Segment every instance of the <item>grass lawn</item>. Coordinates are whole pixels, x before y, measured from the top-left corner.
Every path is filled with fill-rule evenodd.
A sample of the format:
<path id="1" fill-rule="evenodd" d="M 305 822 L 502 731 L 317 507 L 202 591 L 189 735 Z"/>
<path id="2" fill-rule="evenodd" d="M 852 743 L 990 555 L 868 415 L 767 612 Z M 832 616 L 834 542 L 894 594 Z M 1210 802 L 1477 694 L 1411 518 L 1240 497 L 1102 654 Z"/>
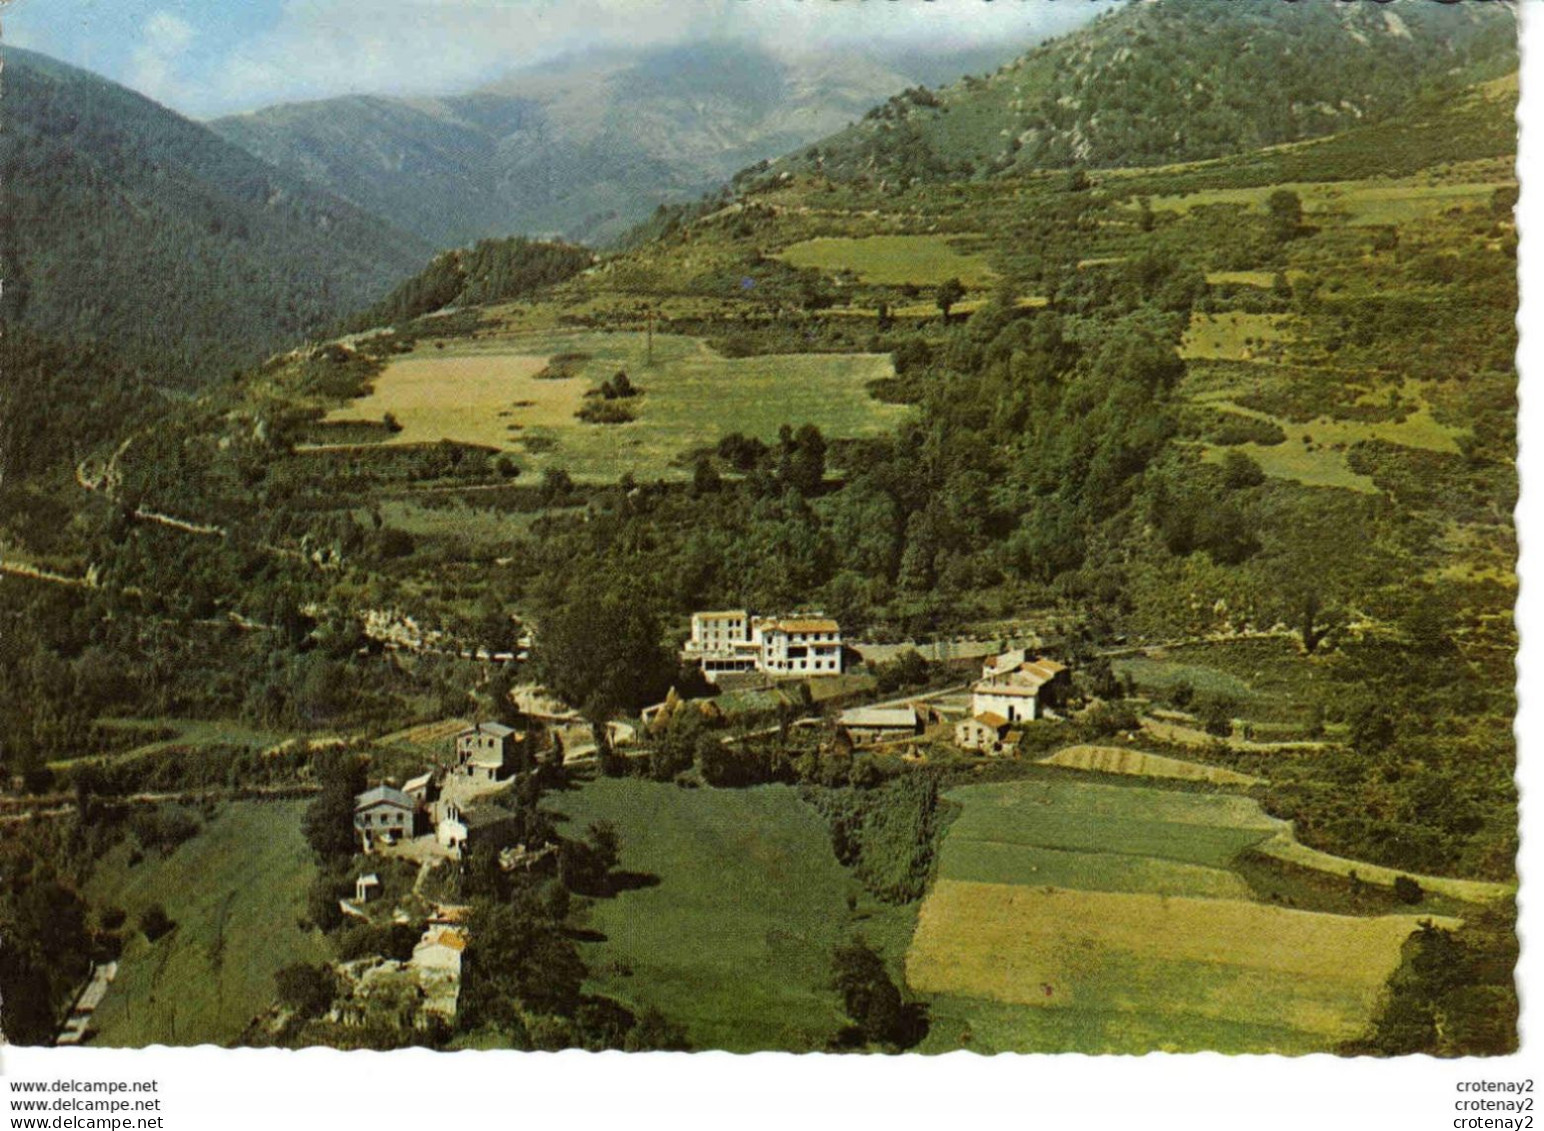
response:
<path id="1" fill-rule="evenodd" d="M 821 237 L 791 245 L 779 257 L 796 267 L 829 271 L 852 270 L 862 281 L 879 285 L 935 285 L 956 276 L 968 287 L 979 287 L 990 283 L 996 276 L 984 257 L 958 250 L 951 237 L 939 235 L 877 235 L 864 237 Z"/>
<path id="2" fill-rule="evenodd" d="M 1163 788 L 1099 782 L 1068 777 L 1064 781 L 1050 778 L 958 788 L 948 796 L 964 806 L 944 840 L 939 876 L 952 879 L 956 845 L 983 841 L 1000 845 L 1157 859 L 1214 868 L 1225 867 L 1236 854 L 1271 837 L 1282 823 L 1264 814 L 1253 800 L 1233 794 L 1180 792 Z"/>
<path id="3" fill-rule="evenodd" d="M 376 379 L 372 393 L 329 415 L 329 420 L 380 419 L 389 411 L 403 427 L 389 443 L 414 444 L 449 439 L 515 452 L 527 468 L 562 467 L 578 478 L 609 481 L 628 471 L 643 478 L 683 472 L 674 462 L 685 452 L 737 431 L 773 442 L 781 426 L 815 423 L 830 440 L 886 433 L 908 414 L 907 407 L 879 403 L 868 394 L 868 383 L 894 374 L 888 355 L 792 354 L 725 359 L 697 339 L 656 333 L 650 364 L 646 335 L 637 333 L 557 333 L 520 335 L 396 360 Z M 589 424 L 575 418 L 587 392 L 621 370 L 643 393 L 625 403 L 636 419 L 624 424 Z M 563 352 L 589 355 L 566 379 L 538 379 L 550 358 Z"/>
<path id="4" fill-rule="evenodd" d="M 1255 460 L 1269 476 L 1294 480 L 1307 486 L 1341 487 L 1368 493 L 1377 491 L 1372 478 L 1351 471 L 1346 460 L 1347 449 L 1363 440 L 1379 440 L 1412 448 L 1456 455 L 1461 451 L 1458 441 L 1466 431 L 1436 422 L 1429 405 L 1424 403 L 1400 421 L 1368 421 L 1337 419 L 1327 415 L 1305 422 L 1290 421 L 1213 397 L 1205 403 L 1220 410 L 1275 423 L 1287 433 L 1286 442 L 1273 445 L 1246 444 L 1231 446 L 1205 445 L 1202 456 L 1209 462 L 1220 463 L 1231 450 L 1240 450 Z"/>
<path id="5" fill-rule="evenodd" d="M 117 906 L 128 912 L 131 930 L 141 909 L 161 903 L 177 927 L 152 945 L 137 930 L 125 948 L 118 976 L 97 1015 L 97 1044 L 128 1047 L 235 1043 L 255 1015 L 274 1002 L 274 971 L 295 961 L 320 962 L 329 956 L 321 936 L 298 928 L 315 865 L 299 828 L 304 802 L 237 802 L 226 805 L 202 832 L 163 860 L 151 854 L 133 868 L 128 865 L 129 845 L 118 845 L 99 866 L 86 891 L 94 907 Z"/>
<path id="6" fill-rule="evenodd" d="M 1345 452 L 1321 443 L 1307 444 L 1290 437 L 1286 443 L 1269 446 L 1248 443 L 1227 447 L 1206 445 L 1202 456 L 1209 463 L 1222 463 L 1229 451 L 1239 451 L 1254 460 L 1269 477 L 1291 480 L 1304 486 L 1340 488 L 1368 494 L 1377 494 L 1377 488 L 1371 477 L 1354 472 L 1347 465 Z"/>
<path id="7" fill-rule="evenodd" d="M 686 1028 L 696 1048 L 737 1050 L 820 1050 L 845 1022 L 837 996 L 828 986 L 831 949 L 857 930 L 897 963 L 909 940 L 916 906 L 896 908 L 875 904 L 834 858 L 824 821 L 787 786 L 767 786 L 743 790 L 685 790 L 670 784 L 601 779 L 551 801 L 570 819 L 564 831 L 576 836 L 594 819 L 613 820 L 621 834 L 623 870 L 658 877 L 658 882 L 595 903 L 589 925 L 606 939 L 583 947 L 593 988 L 640 1008 L 653 1004 Z M 848 894 L 858 895 L 857 911 L 848 911 Z"/>

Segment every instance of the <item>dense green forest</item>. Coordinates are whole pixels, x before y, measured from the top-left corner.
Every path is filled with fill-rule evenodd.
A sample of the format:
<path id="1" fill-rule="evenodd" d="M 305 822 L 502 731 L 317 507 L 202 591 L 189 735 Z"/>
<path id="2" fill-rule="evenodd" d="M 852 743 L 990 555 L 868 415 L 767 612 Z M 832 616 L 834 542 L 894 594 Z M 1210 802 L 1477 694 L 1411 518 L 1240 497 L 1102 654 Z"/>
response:
<path id="1" fill-rule="evenodd" d="M 423 271 L 399 285 L 386 298 L 353 320 L 355 328 L 365 329 L 408 322 L 446 307 L 487 305 L 513 300 L 562 282 L 592 264 L 594 254 L 579 246 L 515 238 L 503 240 L 480 240 L 469 249 L 449 251 L 435 258 Z"/>
<path id="2" fill-rule="evenodd" d="M 200 384 L 327 328 L 376 299 L 426 258 L 430 248 L 367 213 L 264 164 L 200 126 L 124 88 L 29 51 L 4 49 L 7 126 L 0 148 L 6 195 L 0 242 L 8 266 L 4 308 L 6 321 L 63 343 L 110 349 L 122 362 L 184 387 Z"/>

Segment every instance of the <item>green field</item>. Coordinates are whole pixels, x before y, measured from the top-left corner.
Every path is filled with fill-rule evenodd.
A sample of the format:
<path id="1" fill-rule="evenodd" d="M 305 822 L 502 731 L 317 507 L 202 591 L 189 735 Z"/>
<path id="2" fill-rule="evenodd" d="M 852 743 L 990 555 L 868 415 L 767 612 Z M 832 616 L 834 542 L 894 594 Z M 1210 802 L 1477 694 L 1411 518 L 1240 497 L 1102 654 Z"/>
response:
<path id="1" fill-rule="evenodd" d="M 1220 314 L 1194 313 L 1180 347 L 1181 357 L 1197 360 L 1250 360 L 1265 353 L 1271 345 L 1285 341 L 1289 336 L 1285 328 L 1287 315 L 1229 312 Z"/>
<path id="2" fill-rule="evenodd" d="M 1264 814 L 1255 801 L 1235 794 L 1182 792 L 1159 787 L 1106 784 L 1071 778 L 963 787 L 949 795 L 964 806 L 945 839 L 939 870 L 940 878 L 994 882 L 1044 883 L 1029 872 L 988 877 L 971 874 L 965 850 L 974 843 L 1032 850 L 1027 858 L 1034 859 L 1044 850 L 1098 855 L 1113 863 L 1111 874 L 1125 876 L 1129 866 L 1121 858 L 1172 862 L 1212 869 L 1223 868 L 1239 852 L 1272 837 L 1282 823 Z"/>
<path id="3" fill-rule="evenodd" d="M 838 998 L 828 986 L 831 949 L 856 929 L 889 956 L 899 958 L 909 937 L 916 909 L 877 906 L 835 860 L 824 821 L 789 788 L 775 785 L 743 790 L 692 790 L 636 780 L 599 780 L 555 801 L 570 820 L 564 832 L 576 836 L 594 819 L 613 820 L 621 833 L 623 870 L 658 877 L 658 882 L 595 903 L 588 925 L 607 939 L 584 947 L 593 988 L 638 1007 L 653 1005 L 686 1027 L 695 1047 L 733 1050 L 820 1050 L 844 1023 Z M 857 913 L 848 912 L 848 894 L 860 896 Z"/>
<path id="4" fill-rule="evenodd" d="M 939 235 L 885 235 L 854 238 L 844 237 L 821 237 L 791 245 L 779 257 L 793 266 L 831 272 L 850 270 L 865 282 L 881 285 L 935 285 L 956 276 L 968 287 L 982 287 L 995 279 L 995 274 L 982 256 L 959 250 L 951 238 Z"/>
<path id="5" fill-rule="evenodd" d="M 528 468 L 562 467 L 580 480 L 612 480 L 625 472 L 648 477 L 684 473 L 677 462 L 682 454 L 736 431 L 774 442 L 782 425 L 818 424 L 829 440 L 887 433 L 908 414 L 906 407 L 883 404 L 869 396 L 868 383 L 894 374 L 889 357 L 875 354 L 795 354 L 724 358 L 696 338 L 655 334 L 651 364 L 646 335 L 637 333 L 556 333 L 519 335 L 488 343 L 465 344 L 392 362 L 376 380 L 370 394 L 331 414 L 328 420 L 379 420 L 390 412 L 402 426 L 390 444 L 422 444 L 448 439 L 510 451 Z M 626 403 L 637 419 L 623 424 L 589 424 L 575 418 L 588 391 L 622 370 L 643 393 Z M 555 380 L 537 377 L 553 356 L 564 353 L 588 355 L 571 377 Z"/>
<path id="6" fill-rule="evenodd" d="M 292 962 L 326 960 L 328 951 L 320 935 L 299 929 L 315 864 L 299 829 L 304 802 L 239 802 L 226 805 L 201 833 L 162 860 L 152 853 L 131 868 L 128 845 L 120 845 L 102 861 L 86 892 L 94 907 L 118 906 L 128 912 L 131 931 L 140 909 L 160 902 L 177 927 L 152 945 L 136 930 L 125 948 L 118 975 L 97 1015 L 97 1044 L 127 1047 L 236 1043 L 251 1020 L 274 1002 L 274 971 Z"/>
<path id="7" fill-rule="evenodd" d="M 1373 180 L 1318 183 L 1291 183 L 1254 188 L 1206 190 L 1181 196 L 1156 196 L 1149 202 L 1155 211 L 1164 210 L 1184 213 L 1202 205 L 1239 204 L 1262 209 L 1272 193 L 1286 189 L 1298 194 L 1310 223 L 1338 214 L 1354 225 L 1397 225 L 1432 218 L 1452 208 L 1482 202 L 1497 188 L 1501 180 L 1463 183 L 1439 182 L 1425 176 L 1384 181 Z"/>
<path id="8" fill-rule="evenodd" d="M 1137 1052 L 1154 1049 L 1298 1053 L 1329 1049 L 1364 1030 L 1420 916 L 1332 914 L 1292 910 L 1262 901 L 1232 863 L 1243 851 L 1268 841 L 1286 828 L 1245 797 L 1068 779 L 1039 779 L 957 788 L 948 795 L 963 808 L 945 837 L 937 881 L 925 901 L 907 960 L 908 982 L 931 1000 L 934 1024 L 923 1050 L 940 1052 L 961 1044 L 983 1051 Z"/>
<path id="9" fill-rule="evenodd" d="M 1206 445 L 1202 456 L 1210 462 L 1221 462 L 1231 450 L 1241 451 L 1256 461 L 1269 476 L 1297 481 L 1306 486 L 1332 486 L 1369 493 L 1377 491 L 1371 478 L 1351 471 L 1346 462 L 1346 451 L 1358 442 L 1377 440 L 1421 450 L 1452 454 L 1460 452 L 1459 440 L 1466 431 L 1435 421 L 1430 406 L 1423 402 L 1401 420 L 1372 421 L 1339 419 L 1326 415 L 1304 422 L 1290 421 L 1209 395 L 1203 399 L 1208 407 L 1277 424 L 1286 432 L 1287 440 L 1279 444 Z"/>

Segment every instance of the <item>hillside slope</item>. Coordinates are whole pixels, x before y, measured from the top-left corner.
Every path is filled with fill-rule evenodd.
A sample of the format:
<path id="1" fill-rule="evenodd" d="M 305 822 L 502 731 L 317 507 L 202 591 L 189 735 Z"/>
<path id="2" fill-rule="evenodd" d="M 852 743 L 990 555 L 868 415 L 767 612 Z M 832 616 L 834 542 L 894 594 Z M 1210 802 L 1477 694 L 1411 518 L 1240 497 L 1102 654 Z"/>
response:
<path id="1" fill-rule="evenodd" d="M 6 262 L 5 319 L 61 341 L 108 346 L 122 358 L 183 384 L 194 384 L 328 326 L 377 298 L 424 261 L 431 249 L 357 208 L 259 161 L 202 127 L 114 83 L 34 53 L 4 49 L 5 131 L 0 137 L 0 173 L 6 186 L 0 245 Z"/>
<path id="2" fill-rule="evenodd" d="M 217 120 L 211 126 L 229 140 L 442 246 L 519 233 L 554 234 L 594 242 L 616 235 L 664 201 L 690 199 L 720 183 L 742 166 L 776 156 L 840 128 L 916 78 L 917 64 L 901 60 L 894 66 L 860 57 L 816 55 L 784 60 L 757 48 L 718 43 L 563 59 L 463 96 L 428 99 L 353 97 L 284 106 Z"/>
<path id="3" fill-rule="evenodd" d="M 1308 6 L 1283 3 L 1219 4 L 1204 0 L 1155 0 L 1124 7 L 1071 34 L 1041 45 L 987 78 L 969 77 L 944 91 L 910 90 L 779 167 L 816 169 L 835 179 L 943 180 L 1045 168 L 1155 165 L 1212 158 L 1324 136 L 1385 119 L 1432 85 L 1495 77 L 1516 65 L 1515 16 L 1506 4 L 1398 0 L 1394 3 L 1336 5 L 1322 17 Z"/>

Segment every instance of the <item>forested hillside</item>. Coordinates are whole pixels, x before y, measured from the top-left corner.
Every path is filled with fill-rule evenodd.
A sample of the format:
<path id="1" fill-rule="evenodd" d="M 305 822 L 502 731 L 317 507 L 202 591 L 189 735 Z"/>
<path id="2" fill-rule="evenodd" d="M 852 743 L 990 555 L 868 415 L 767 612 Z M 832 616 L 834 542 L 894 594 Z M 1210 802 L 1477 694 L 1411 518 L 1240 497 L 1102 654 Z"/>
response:
<path id="1" fill-rule="evenodd" d="M 595 258 L 589 250 L 574 245 L 534 241 L 516 237 L 502 240 L 480 240 L 472 248 L 452 250 L 436 257 L 424 270 L 398 286 L 386 298 L 353 320 L 359 329 L 399 324 L 447 307 L 487 305 L 512 300 L 564 281 L 591 265 Z"/>
<path id="2" fill-rule="evenodd" d="M 1447 4 L 1426 0 L 1389 4 L 1335 4 L 1323 19 L 1303 19 L 1298 5 L 1284 3 L 1200 4 L 1164 1 L 1128 5 L 1078 31 L 1033 49 L 1012 64 L 937 91 L 915 88 L 897 95 L 853 126 L 777 166 L 819 170 L 834 179 L 870 178 L 893 185 L 915 178 L 939 181 L 1058 167 L 1153 165 L 1219 157 L 1257 148 L 1307 140 L 1387 119 L 1417 96 L 1496 76 L 1515 65 L 1515 15 L 1510 5 L 1490 2 Z"/>
<path id="3" fill-rule="evenodd" d="M 194 387 L 335 324 L 341 317 L 374 301 L 424 261 L 431 248 L 357 208 L 262 163 L 207 130 L 120 86 L 33 53 L 7 48 L 4 52 L 5 131 L 0 137 L 0 172 L 6 189 L 0 243 L 7 267 L 3 310 L 7 323 L 62 342 L 104 349 L 168 382 Z"/>

